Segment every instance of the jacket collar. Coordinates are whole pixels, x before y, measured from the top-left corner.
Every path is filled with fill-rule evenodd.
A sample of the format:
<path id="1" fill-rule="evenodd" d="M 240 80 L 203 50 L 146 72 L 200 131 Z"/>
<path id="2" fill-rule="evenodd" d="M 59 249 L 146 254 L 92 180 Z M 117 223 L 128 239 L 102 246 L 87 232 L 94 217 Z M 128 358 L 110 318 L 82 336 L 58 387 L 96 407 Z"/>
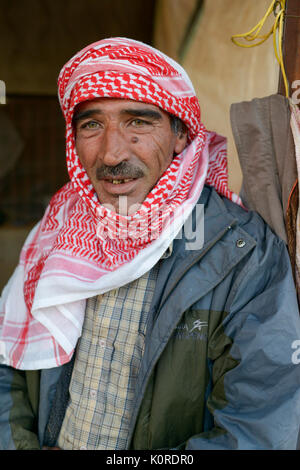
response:
<path id="1" fill-rule="evenodd" d="M 229 213 L 222 199 L 212 188 L 205 186 L 198 202 L 199 206 L 205 209 L 203 218 L 203 211 L 198 210 L 198 220 L 195 220 L 194 226 L 199 230 L 203 229 L 203 244 L 198 250 L 188 249 L 190 242 L 183 230 L 181 239 L 174 241 L 172 256 L 164 260 L 161 264 L 157 281 L 157 286 L 153 302 L 153 306 L 156 311 L 160 311 L 169 297 L 188 272 L 194 265 L 193 275 L 197 276 L 200 286 L 195 293 L 191 292 L 191 304 L 195 302 L 201 291 L 201 297 L 218 284 L 233 267 L 256 245 L 256 241 L 244 230 L 239 226 L 237 218 Z M 223 244 L 218 243 L 221 239 Z M 210 251 L 213 246 L 214 250 Z"/>

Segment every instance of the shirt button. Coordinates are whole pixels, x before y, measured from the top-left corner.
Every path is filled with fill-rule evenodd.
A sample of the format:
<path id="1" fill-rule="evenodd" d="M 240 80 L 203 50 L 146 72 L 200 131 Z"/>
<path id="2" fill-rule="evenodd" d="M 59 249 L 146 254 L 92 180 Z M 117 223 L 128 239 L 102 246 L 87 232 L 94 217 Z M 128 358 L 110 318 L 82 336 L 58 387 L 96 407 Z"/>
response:
<path id="1" fill-rule="evenodd" d="M 245 240 L 241 239 L 238 239 L 236 243 L 236 246 L 239 248 L 241 248 L 245 246 L 246 244 Z"/>
<path id="2" fill-rule="evenodd" d="M 91 390 L 90 393 L 90 397 L 94 399 L 94 397 L 95 399 L 97 395 L 97 391 L 95 390 Z"/>
<path id="3" fill-rule="evenodd" d="M 105 348 L 106 344 L 106 341 L 104 340 L 100 340 L 99 343 L 101 348 Z"/>

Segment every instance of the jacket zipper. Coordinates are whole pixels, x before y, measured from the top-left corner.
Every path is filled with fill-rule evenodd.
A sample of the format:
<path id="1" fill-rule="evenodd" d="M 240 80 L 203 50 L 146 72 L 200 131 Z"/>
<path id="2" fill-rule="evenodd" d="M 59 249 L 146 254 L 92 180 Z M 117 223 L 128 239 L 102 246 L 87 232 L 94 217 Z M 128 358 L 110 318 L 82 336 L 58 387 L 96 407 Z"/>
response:
<path id="1" fill-rule="evenodd" d="M 216 238 L 211 241 L 207 246 L 193 262 L 193 263 L 187 266 L 180 274 L 169 291 L 167 296 L 161 305 L 158 307 L 157 312 L 158 312 L 153 321 L 153 324 L 158 316 L 160 310 L 170 294 L 174 289 L 178 283 L 189 269 L 201 259 L 208 251 L 236 225 L 236 219 L 234 219 L 231 224 L 227 225 L 225 229 L 220 233 L 218 234 Z M 149 379 L 152 373 L 153 369 L 159 358 L 157 358 L 152 367 L 148 372 L 144 379 L 142 389 L 137 402 L 136 403 L 135 411 L 132 419 L 132 423 L 126 445 L 126 449 L 128 449 L 132 439 L 136 423 L 137 418 L 144 395 L 146 389 L 148 384 Z"/>

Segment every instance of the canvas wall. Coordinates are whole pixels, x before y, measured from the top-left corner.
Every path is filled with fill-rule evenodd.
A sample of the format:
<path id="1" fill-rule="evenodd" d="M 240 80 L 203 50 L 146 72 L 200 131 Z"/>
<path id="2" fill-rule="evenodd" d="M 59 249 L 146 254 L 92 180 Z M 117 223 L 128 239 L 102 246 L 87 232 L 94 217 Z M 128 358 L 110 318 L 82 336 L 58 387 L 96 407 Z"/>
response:
<path id="1" fill-rule="evenodd" d="M 202 111 L 202 119 L 207 128 L 214 130 L 228 138 L 229 183 L 232 190 L 239 192 L 242 180 L 242 176 L 233 140 L 230 123 L 229 110 L 231 103 L 266 96 L 277 92 L 278 85 L 279 69 L 275 57 L 271 37 L 266 43 L 251 49 L 240 48 L 234 45 L 230 39 L 233 34 L 242 33 L 250 30 L 263 16 L 270 4 L 270 0 L 205 0 L 201 2 L 194 0 L 158 0 L 154 36 L 154 45 L 180 62 L 188 72 L 194 84 L 200 103 Z M 203 3 L 192 26 L 190 20 L 199 3 Z M 274 21 L 269 19 L 268 26 Z"/>

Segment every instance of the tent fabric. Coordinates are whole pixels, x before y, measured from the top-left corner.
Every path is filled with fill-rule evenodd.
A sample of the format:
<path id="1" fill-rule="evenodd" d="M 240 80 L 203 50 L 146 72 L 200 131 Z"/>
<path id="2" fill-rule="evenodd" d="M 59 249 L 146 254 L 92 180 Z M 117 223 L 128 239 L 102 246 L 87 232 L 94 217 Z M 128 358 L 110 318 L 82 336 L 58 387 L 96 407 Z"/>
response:
<path id="1" fill-rule="evenodd" d="M 210 1 L 204 0 L 201 13 L 193 30 L 184 56 L 181 60 L 181 65 L 185 68 L 193 83 L 201 106 L 204 125 L 209 128 L 228 138 L 228 151 L 229 185 L 233 191 L 239 192 L 242 181 L 242 173 L 230 126 L 229 110 L 232 103 L 266 96 L 276 93 L 278 87 L 279 67 L 276 61 L 271 38 L 260 46 L 249 49 L 243 49 L 233 44 L 231 40 L 232 35 L 249 31 L 263 16 L 270 4 L 270 0 L 262 0 L 258 3 L 251 0 L 218 0 Z M 192 0 L 158 0 L 158 4 L 154 36 L 154 46 L 176 59 L 179 59 L 178 54 L 181 46 L 181 42 L 185 35 L 185 31 L 197 2 Z M 271 26 L 272 17 L 266 25 L 266 31 Z"/>

